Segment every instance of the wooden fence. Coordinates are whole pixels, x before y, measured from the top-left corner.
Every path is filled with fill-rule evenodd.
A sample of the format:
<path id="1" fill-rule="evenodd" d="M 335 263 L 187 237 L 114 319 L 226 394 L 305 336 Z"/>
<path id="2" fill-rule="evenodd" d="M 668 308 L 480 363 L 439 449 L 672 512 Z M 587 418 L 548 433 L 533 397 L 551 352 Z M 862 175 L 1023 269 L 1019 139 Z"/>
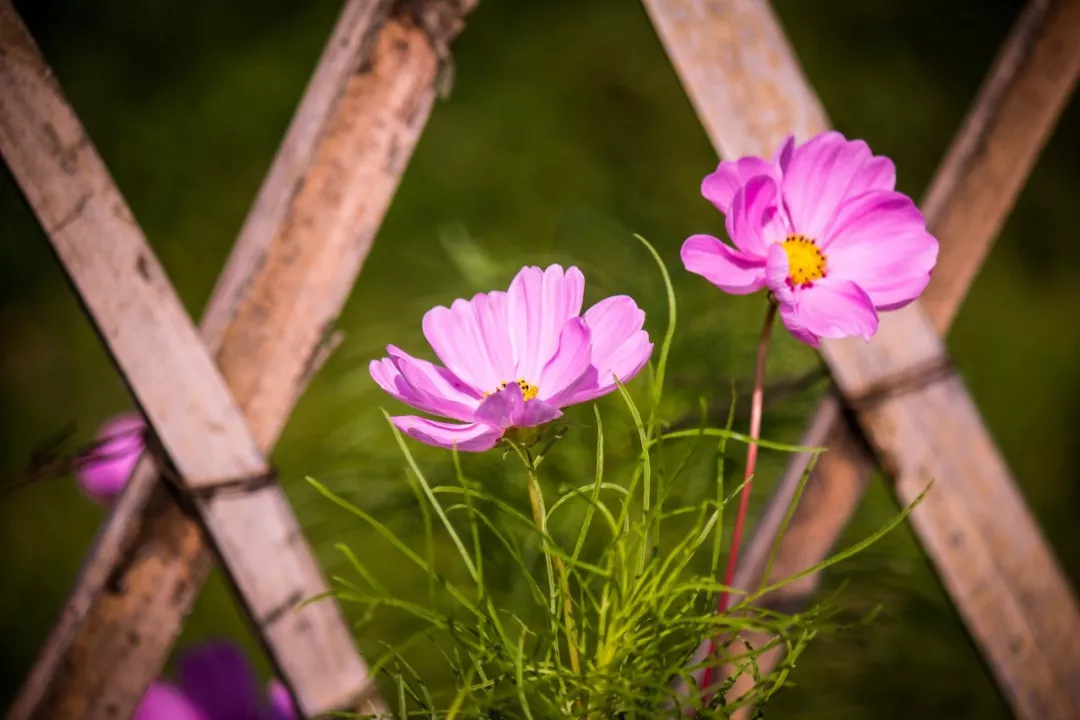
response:
<path id="1" fill-rule="evenodd" d="M 294 608 L 327 586 L 265 459 L 302 390 L 336 343 L 332 326 L 363 262 L 438 93 L 446 81 L 450 45 L 477 0 L 348 0 L 231 255 L 198 330 L 188 318 L 110 176 L 9 0 L 0 0 L 0 150 L 162 447 L 143 461 L 96 540 L 73 592 L 7 717 L 11 719 L 128 718 L 163 662 L 215 559 L 227 571 L 240 602 L 306 717 L 341 708 L 378 711 L 382 704 L 337 607 L 330 601 Z M 910 520 L 1018 718 L 1080 718 L 1080 615 L 1075 598 L 948 357 L 939 335 L 947 329 L 1073 88 L 1080 70 L 1080 0 L 1029 0 L 935 178 L 922 208 L 943 249 L 934 279 L 921 302 L 883 317 L 875 342 L 825 341 L 821 350 L 836 387 L 817 411 L 802 444 L 827 446 L 778 555 L 774 577 L 801 570 L 825 556 L 855 507 L 876 464 L 892 475 L 898 499 L 908 502 L 933 478 L 938 483 Z M 829 124 L 766 0 L 643 0 L 719 155 L 768 154 L 788 131 L 806 139 Z M 808 460 L 796 458 L 763 516 L 736 583 L 747 588 L 760 583 L 768 547 Z M 786 608 L 809 601 L 816 581 L 813 577 L 763 600 Z"/>

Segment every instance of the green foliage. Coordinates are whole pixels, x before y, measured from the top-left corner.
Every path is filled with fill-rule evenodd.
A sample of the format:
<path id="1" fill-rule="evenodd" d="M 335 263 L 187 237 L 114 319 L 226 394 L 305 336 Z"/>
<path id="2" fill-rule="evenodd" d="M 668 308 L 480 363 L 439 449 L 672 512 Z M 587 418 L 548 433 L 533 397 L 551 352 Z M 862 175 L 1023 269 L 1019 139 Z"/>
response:
<path id="1" fill-rule="evenodd" d="M 670 322 L 649 374 L 648 412 L 643 415 L 625 386 L 617 387 L 636 431 L 637 459 L 627 476 L 612 478 L 605 469 L 605 442 L 601 412 L 594 406 L 596 451 L 590 482 L 544 490 L 542 464 L 564 433 L 577 429 L 553 424 L 538 435 L 507 434 L 503 459 L 518 457 L 534 518 L 469 477 L 458 453 L 452 453 L 455 483 L 432 485 L 395 426 L 389 424 L 406 462 L 406 477 L 416 494 L 425 547 L 415 550 L 376 517 L 309 478 L 319 492 L 366 523 L 429 580 L 426 602 L 398 597 L 383 584 L 348 546 L 338 545 L 356 577 L 336 577 L 335 597 L 362 607 L 360 626 L 377 621 L 383 610 L 411 615 L 417 630 L 403 642 L 385 649 L 372 668 L 385 679 L 390 715 L 401 718 L 628 718 L 679 717 L 691 709 L 700 717 L 726 717 L 749 705 L 757 716 L 784 683 L 797 658 L 817 634 L 836 626 L 830 603 L 793 616 L 756 606 L 756 598 L 856 554 L 902 522 L 911 508 L 865 540 L 798 575 L 746 592 L 717 583 L 725 508 L 743 488 L 724 496 L 723 459 L 729 441 L 744 447 L 750 438 L 733 431 L 734 401 L 725 426 L 666 432 L 658 413 L 676 317 L 674 292 L 664 263 L 649 243 L 638 237 L 659 266 L 667 292 Z M 671 508 L 671 491 L 693 453 L 715 442 L 718 464 L 716 495 Z M 408 658 L 416 653 L 438 653 L 454 681 L 434 685 L 418 674 Z M 485 562 L 494 544 L 503 568 L 524 580 L 527 592 L 504 597 Z M 693 440 L 691 451 L 671 471 L 651 459 L 661 447 Z M 708 664 L 721 668 L 722 684 L 703 692 L 694 676 Z M 576 531 L 556 536 L 553 520 L 575 511 L 581 517 Z M 695 661 L 695 652 L 708 636 L 722 639 L 716 656 Z M 756 658 L 778 648 L 783 660 L 767 673 L 761 672 Z M 821 450 L 761 441 L 761 446 L 784 452 L 812 452 L 811 468 Z M 738 599 L 727 613 L 714 613 L 716 594 L 727 591 Z M 807 469 L 776 542 L 782 537 L 809 473 Z M 454 551 L 440 562 L 435 547 L 447 541 Z M 752 688 L 735 690 L 736 680 L 747 676 Z"/>

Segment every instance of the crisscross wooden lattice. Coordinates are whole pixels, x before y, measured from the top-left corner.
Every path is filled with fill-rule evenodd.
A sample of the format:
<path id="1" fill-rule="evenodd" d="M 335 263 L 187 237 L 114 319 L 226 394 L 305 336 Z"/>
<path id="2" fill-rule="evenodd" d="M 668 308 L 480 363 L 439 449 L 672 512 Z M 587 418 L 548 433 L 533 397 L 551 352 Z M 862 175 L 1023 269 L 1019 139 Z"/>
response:
<path id="1" fill-rule="evenodd" d="M 115 185 L 9 0 L 0 0 L 0 150 L 133 394 L 163 445 L 160 459 L 181 478 L 185 493 L 173 493 L 145 459 L 107 522 L 53 631 L 8 718 L 127 718 L 158 671 L 216 556 L 236 586 L 237 597 L 306 716 L 343 708 L 379 709 L 381 703 L 337 607 L 329 601 L 294 610 L 298 601 L 326 587 L 281 490 L 266 481 L 265 459 L 306 383 L 333 346 L 332 326 L 366 255 L 445 76 L 448 48 L 476 0 L 348 0 L 221 278 L 198 331 L 188 318 Z M 922 205 L 943 249 L 934 280 L 920 303 L 883 317 L 875 342 L 826 342 L 821 350 L 836 386 L 815 415 L 803 444 L 828 446 L 777 557 L 776 577 L 801 570 L 825 556 L 853 510 L 875 464 L 889 472 L 900 500 L 909 501 L 933 477 L 937 486 L 912 516 L 912 524 L 1017 716 L 1025 718 L 1080 718 L 1080 613 L 1070 588 L 949 360 L 938 334 L 947 329 L 1080 74 L 1080 0 L 1028 0 Z M 768 153 L 788 131 L 804 139 L 829 124 L 766 0 L 643 0 L 710 137 L 722 157 Z M 748 588 L 760 582 L 768 547 L 807 460 L 796 459 L 761 520 L 736 584 Z M 787 608 L 808 601 L 816 581 L 811 578 L 763 600 Z"/>

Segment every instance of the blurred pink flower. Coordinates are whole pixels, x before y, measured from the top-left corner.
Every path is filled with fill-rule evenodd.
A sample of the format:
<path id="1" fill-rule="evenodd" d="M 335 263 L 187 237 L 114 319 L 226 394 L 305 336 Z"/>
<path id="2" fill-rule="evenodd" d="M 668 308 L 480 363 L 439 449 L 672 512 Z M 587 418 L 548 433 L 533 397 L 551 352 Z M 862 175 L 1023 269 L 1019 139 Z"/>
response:
<path id="1" fill-rule="evenodd" d="M 135 712 L 132 720 L 207 720 L 206 716 L 185 696 L 183 692 L 168 682 L 159 680 L 152 683 Z"/>
<path id="2" fill-rule="evenodd" d="M 260 692 L 254 672 L 242 653 L 235 645 L 225 642 L 208 642 L 182 656 L 180 663 L 180 688 L 160 680 L 151 685 L 135 714 L 134 720 L 296 720 L 298 714 L 286 688 L 278 679 L 270 680 L 264 697 Z"/>
<path id="3" fill-rule="evenodd" d="M 819 339 L 858 335 L 868 340 L 878 329 L 878 312 L 898 309 L 916 299 L 926 287 L 937 258 L 939 242 L 927 231 L 923 216 L 909 197 L 895 191 L 895 167 L 888 158 L 873 155 L 864 141 L 849 141 L 837 132 L 826 132 L 797 147 L 789 136 L 771 162 L 755 157 L 723 162 L 702 183 L 702 192 L 726 217 L 726 227 L 734 248 L 709 235 L 694 235 L 685 241 L 681 254 L 685 267 L 730 294 L 747 294 L 767 287 L 776 296 L 784 323 L 797 338 L 816 347 Z"/>
<path id="4" fill-rule="evenodd" d="M 144 448 L 143 434 L 146 427 L 143 417 L 133 412 L 113 417 L 98 430 L 97 439 L 100 443 L 89 456 L 76 465 L 75 472 L 79 485 L 88 496 L 105 505 L 110 505 L 120 493 L 131 475 Z"/>
<path id="5" fill-rule="evenodd" d="M 547 267 L 525 267 L 516 275 L 507 292 L 495 291 L 428 310 L 423 319 L 423 332 L 445 368 L 413 357 L 394 346 L 387 346 L 389 357 L 370 362 L 370 373 L 378 385 L 389 394 L 416 409 L 459 422 L 443 422 L 415 416 L 393 417 L 396 426 L 411 437 L 431 445 L 468 451 L 484 451 L 494 446 L 508 428 L 540 426 L 560 417 L 562 407 L 594 399 L 616 389 L 614 376 L 627 383 L 647 362 L 653 348 L 643 327 L 645 314 L 628 296 L 613 296 L 601 301 L 581 315 L 585 278 L 577 268 Z"/>

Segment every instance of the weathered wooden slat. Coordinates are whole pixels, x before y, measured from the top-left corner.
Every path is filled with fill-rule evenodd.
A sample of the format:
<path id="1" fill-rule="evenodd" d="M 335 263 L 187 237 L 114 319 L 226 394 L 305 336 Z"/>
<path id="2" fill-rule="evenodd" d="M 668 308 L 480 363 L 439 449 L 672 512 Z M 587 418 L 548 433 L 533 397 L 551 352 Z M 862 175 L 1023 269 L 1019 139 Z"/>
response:
<path id="1" fill-rule="evenodd" d="M 217 352 L 222 371 L 261 448 L 271 448 L 293 404 L 322 357 L 324 333 L 337 316 L 431 107 L 445 51 L 474 2 L 391 3 L 351 0 L 346 6 L 205 315 L 202 334 L 209 348 Z M 183 513 L 145 465 L 139 469 L 105 526 L 58 623 L 8 717 L 15 718 L 82 717 L 127 717 L 162 664 L 179 626 L 208 574 L 211 556 L 195 522 Z M 220 504 L 202 509 L 258 519 L 256 515 L 229 508 L 223 497 Z M 370 690 L 362 676 L 350 675 L 365 686 L 351 689 L 363 696 Z M 251 330 L 273 318 L 274 333 Z M 325 661 L 335 661 L 332 643 L 322 649 Z M 259 382 L 263 372 L 275 382 Z M 244 350 L 236 343 L 257 343 Z"/>
<path id="2" fill-rule="evenodd" d="M 265 475 L 269 468 L 228 388 L 92 144 L 14 10 L 6 1 L 0 9 L 0 151 L 38 218 L 52 246 L 125 381 L 149 421 L 170 462 L 187 487 L 197 489 Z M 247 609 L 265 637 L 282 674 L 308 715 L 341 707 L 368 684 L 365 666 L 351 643 L 350 630 L 332 601 L 295 609 L 296 602 L 325 590 L 327 586 L 279 488 L 269 487 L 199 500 L 200 513 Z M 83 716 L 75 707 L 66 706 L 57 716 Z M 93 661 L 108 667 L 109 657 L 97 657 Z M 101 700 L 85 698 L 93 707 Z"/>
<path id="3" fill-rule="evenodd" d="M 938 472 L 983 474 L 1007 508 L 969 494 L 975 485 L 942 480 L 912 521 L 977 640 L 982 644 L 1018 715 L 1068 717 L 1079 710 L 1068 675 L 1080 671 L 1073 647 L 1080 648 L 1080 618 L 1073 597 L 960 384 L 954 377 L 937 392 L 948 397 L 954 438 L 978 443 L 984 456 L 959 459 L 957 447 L 937 448 Z M 941 263 L 925 299 L 941 328 L 950 321 L 1073 87 L 1080 59 L 1076 1 L 1029 3 L 925 202 L 926 213 L 943 244 Z M 752 143 L 745 127 L 760 111 L 744 111 L 730 99 L 747 92 L 742 85 L 784 86 L 799 76 L 797 67 L 777 68 L 793 57 L 765 2 L 666 2 L 644 0 L 700 114 L 712 108 L 734 108 L 734 114 L 703 119 L 722 156 L 770 153 L 783 129 Z M 804 443 L 829 445 L 804 496 L 803 508 L 784 543 L 773 578 L 804 568 L 825 555 L 861 494 L 872 463 L 862 441 L 841 422 L 840 404 L 833 398 L 822 403 Z M 910 421 L 909 434 L 921 427 L 926 436 L 918 438 L 925 451 L 934 438 L 926 430 L 950 415 L 937 414 L 943 401 L 927 389 L 903 402 L 891 400 L 886 418 L 862 412 L 860 420 L 878 426 L 870 432 L 878 453 L 907 450 L 913 438 L 887 434 L 880 427 L 893 415 Z M 746 70 L 746 59 L 732 61 L 736 75 L 706 81 L 707 73 L 692 66 L 708 61 L 707 43 L 733 34 L 728 24 L 734 19 L 755 28 L 753 57 L 769 56 L 777 61 Z M 751 588 L 761 576 L 771 541 L 807 459 L 797 458 L 765 516 L 736 584 Z M 1006 589 L 1023 585 L 1029 594 L 1038 588 L 1041 600 L 1066 617 L 1058 630 L 1016 614 L 1017 608 L 1031 608 Z M 834 374 L 852 363 L 862 350 L 849 342 L 824 352 Z M 911 465 L 895 465 L 897 494 L 910 501 L 917 474 Z M 814 583 L 811 579 L 770 599 L 778 608 L 802 601 Z M 895 331 L 880 334 L 871 344 L 878 353 L 912 341 Z M 964 557 L 949 548 L 942 535 L 969 543 Z M 801 118 L 819 113 L 815 100 L 807 112 L 784 110 L 789 118 Z M 725 47 L 712 52 L 744 59 L 745 51 Z M 793 124 L 788 127 L 802 137 L 819 129 Z M 982 525 L 962 514 L 977 504 Z M 761 50 L 762 37 L 780 44 L 774 51 Z M 1042 660 L 1031 649 L 1040 646 L 1054 650 Z M 1002 528 L 1008 528 L 1011 547 L 1001 547 Z M 934 424 L 914 422 L 920 417 L 936 418 Z M 909 322 L 917 331 L 932 327 Z M 709 95 L 729 96 L 721 100 L 706 100 Z M 748 24 L 747 12 L 758 16 Z"/>
<path id="4" fill-rule="evenodd" d="M 802 71 L 771 7 L 765 0 L 643 0 L 644 5 L 700 120 L 719 155 L 724 158 L 735 158 L 748 154 L 771 154 L 789 132 L 801 140 L 828 129 L 830 121 Z"/>
<path id="5" fill-rule="evenodd" d="M 910 503 L 931 479 L 938 484 L 910 517 L 922 543 L 1019 717 L 1076 718 L 1080 711 L 1080 613 L 1070 587 L 1032 517 L 957 374 L 940 370 L 948 360 L 945 348 L 925 313 L 916 305 L 885 316 L 875 343 L 857 345 L 847 341 L 823 343 L 821 350 L 848 402 L 855 402 L 855 412 L 884 469 L 893 476 L 900 501 Z"/>

